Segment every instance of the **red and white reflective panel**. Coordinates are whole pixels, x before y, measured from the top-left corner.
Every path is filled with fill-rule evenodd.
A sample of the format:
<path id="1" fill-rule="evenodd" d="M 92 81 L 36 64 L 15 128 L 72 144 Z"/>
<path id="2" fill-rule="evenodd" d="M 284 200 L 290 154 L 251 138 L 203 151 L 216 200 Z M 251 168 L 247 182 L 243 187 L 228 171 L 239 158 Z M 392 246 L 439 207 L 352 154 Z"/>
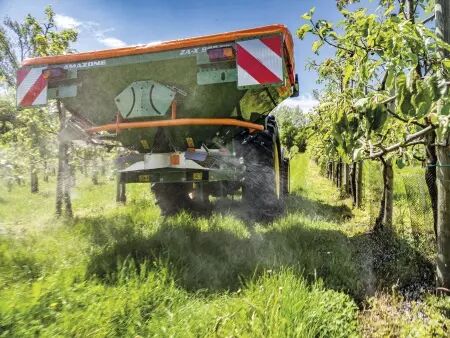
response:
<path id="1" fill-rule="evenodd" d="M 17 71 L 17 91 L 16 93 L 17 105 L 23 107 L 32 106 L 43 105 L 47 104 L 47 88 L 48 82 L 43 73 L 44 68 L 22 68 Z"/>
<path id="2" fill-rule="evenodd" d="M 283 82 L 283 70 L 282 47 L 282 37 L 279 35 L 249 40 L 237 41 L 236 46 L 238 77 L 238 87 L 265 84 L 273 84 Z"/>

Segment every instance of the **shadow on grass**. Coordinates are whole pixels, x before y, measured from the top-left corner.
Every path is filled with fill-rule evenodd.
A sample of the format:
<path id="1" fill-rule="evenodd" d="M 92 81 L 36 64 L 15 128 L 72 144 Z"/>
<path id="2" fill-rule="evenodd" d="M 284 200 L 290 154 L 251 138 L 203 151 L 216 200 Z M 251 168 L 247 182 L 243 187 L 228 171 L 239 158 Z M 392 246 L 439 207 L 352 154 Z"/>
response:
<path id="1" fill-rule="evenodd" d="M 349 237 L 340 231 L 312 229 L 299 224 L 288 225 L 278 228 L 271 228 L 264 232 L 256 232 L 250 229 L 249 236 L 238 237 L 235 233 L 211 224 L 208 230 L 202 229 L 194 219 L 173 218 L 165 221 L 155 229 L 139 224 L 135 224 L 130 216 L 124 216 L 117 218 L 95 217 L 82 219 L 84 233 L 90 238 L 94 248 L 88 263 L 87 278 L 98 278 L 106 283 L 115 283 L 123 269 L 124 261 L 133 262 L 137 269 L 144 263 L 148 265 L 161 261 L 167 265 L 179 285 L 189 291 L 195 292 L 201 290 L 212 292 L 239 289 L 245 282 L 258 275 L 265 270 L 276 270 L 282 267 L 289 267 L 311 282 L 319 278 L 323 280 L 326 287 L 348 293 L 358 301 L 363 300 L 365 295 L 397 284 L 399 289 L 410 287 L 416 281 L 424 282 L 424 265 L 429 271 L 430 263 L 406 242 L 397 238 L 382 238 L 381 242 L 373 240 L 372 234 Z M 389 247 L 389 255 L 384 255 Z"/>
<path id="2" fill-rule="evenodd" d="M 280 213 L 275 212 L 272 218 L 261 219 L 258 208 L 246 206 L 239 200 L 234 200 L 227 198 L 218 200 L 213 203 L 210 212 L 197 213 L 197 215 L 207 216 L 211 215 L 211 211 L 225 216 L 232 216 L 248 223 L 256 222 L 265 223 L 269 223 L 284 216 L 294 213 L 300 213 L 309 218 L 315 220 L 320 220 L 337 223 L 345 221 L 353 217 L 351 209 L 346 204 L 336 205 L 331 205 L 319 200 L 315 200 L 296 194 L 291 194 L 286 198 L 284 211 Z"/>
<path id="3" fill-rule="evenodd" d="M 341 222 L 353 217 L 351 209 L 345 204 L 339 205 L 331 205 L 322 201 L 318 200 L 313 200 L 301 195 L 295 193 L 290 195 L 287 199 L 286 204 L 287 205 L 286 209 L 287 213 L 299 212 L 312 219 L 320 219 L 325 221 L 334 222 Z"/>
<path id="4" fill-rule="evenodd" d="M 212 292 L 226 290 L 236 290 L 242 286 L 242 282 L 265 270 L 289 266 L 299 273 L 311 280 L 322 276 L 329 286 L 350 292 L 357 289 L 358 270 L 352 262 L 350 252 L 345 252 L 347 248 L 347 238 L 339 231 L 313 231 L 305 228 L 300 225 L 281 230 L 274 229 L 264 233 L 251 233 L 249 237 L 241 238 L 229 231 L 221 229 L 214 229 L 203 231 L 193 224 L 163 223 L 155 233 L 147 233 L 130 223 L 130 219 L 112 220 L 108 221 L 102 218 L 84 220 L 92 241 L 98 250 L 92 255 L 88 267 L 88 275 L 98 277 L 107 282 L 114 282 L 124 260 L 133 260 L 137 266 L 147 260 L 166 262 L 180 285 L 190 291 L 205 289 Z M 110 223 L 109 227 L 101 225 Z"/>

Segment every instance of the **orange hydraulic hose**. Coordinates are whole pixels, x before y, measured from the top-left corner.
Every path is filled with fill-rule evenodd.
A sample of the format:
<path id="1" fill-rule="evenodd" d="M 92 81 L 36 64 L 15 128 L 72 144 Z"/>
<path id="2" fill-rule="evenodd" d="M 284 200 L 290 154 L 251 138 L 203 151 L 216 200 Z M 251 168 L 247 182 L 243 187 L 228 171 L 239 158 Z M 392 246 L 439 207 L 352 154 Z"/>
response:
<path id="1" fill-rule="evenodd" d="M 146 128 L 165 127 L 179 126 L 200 125 L 224 125 L 248 128 L 250 130 L 256 130 L 263 131 L 265 126 L 253 123 L 230 118 L 181 118 L 179 119 L 150 121 L 128 122 L 108 124 L 87 129 L 88 132 L 113 131 L 128 129 Z"/>
<path id="2" fill-rule="evenodd" d="M 176 100 L 174 100 L 172 101 L 171 110 L 171 116 L 172 120 L 176 119 L 176 108 L 177 108 L 176 104 Z"/>

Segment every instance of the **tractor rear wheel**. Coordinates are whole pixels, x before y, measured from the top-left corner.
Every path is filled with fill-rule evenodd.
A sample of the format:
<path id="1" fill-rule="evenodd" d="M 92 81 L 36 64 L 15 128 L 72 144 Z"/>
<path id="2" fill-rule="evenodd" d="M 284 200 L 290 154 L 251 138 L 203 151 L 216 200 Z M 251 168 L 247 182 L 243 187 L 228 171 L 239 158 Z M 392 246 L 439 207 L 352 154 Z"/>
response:
<path id="1" fill-rule="evenodd" d="M 242 189 L 242 193 L 243 201 L 249 209 L 250 213 L 260 220 L 270 220 L 279 215 L 282 210 L 283 184 L 282 179 L 282 166 L 280 154 L 280 149 L 278 140 L 270 134 L 266 133 L 261 133 L 251 142 L 244 145 L 244 162 L 246 169 Z"/>
<path id="2" fill-rule="evenodd" d="M 188 210 L 192 208 L 193 203 L 189 195 L 192 190 L 192 184 L 184 183 L 157 183 L 152 185 L 151 189 L 155 196 L 156 202 L 161 210 L 161 215 L 166 216 L 172 215 L 182 210 Z"/>

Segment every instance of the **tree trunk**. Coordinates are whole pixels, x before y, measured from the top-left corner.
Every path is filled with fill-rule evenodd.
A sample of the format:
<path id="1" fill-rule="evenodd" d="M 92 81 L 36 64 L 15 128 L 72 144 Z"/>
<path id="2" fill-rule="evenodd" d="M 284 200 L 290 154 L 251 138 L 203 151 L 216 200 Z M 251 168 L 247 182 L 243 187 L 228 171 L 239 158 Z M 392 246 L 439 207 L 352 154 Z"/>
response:
<path id="1" fill-rule="evenodd" d="M 338 172 L 337 187 L 341 188 L 343 184 L 343 164 L 342 159 L 339 159 L 338 164 Z"/>
<path id="2" fill-rule="evenodd" d="M 99 183 L 99 163 L 96 157 L 94 157 L 91 162 L 92 166 L 92 173 L 91 180 L 94 185 L 98 185 Z"/>
<path id="3" fill-rule="evenodd" d="M 426 136 L 426 165 L 425 177 L 426 183 L 430 197 L 433 216 L 433 222 L 434 232 L 437 236 L 437 197 L 436 174 L 436 168 L 437 160 L 435 143 L 436 137 L 436 133 L 433 131 Z"/>
<path id="4" fill-rule="evenodd" d="M 351 190 L 350 181 L 350 168 L 349 164 L 345 163 L 343 165 L 343 190 L 345 195 L 347 196 L 349 195 Z"/>
<path id="5" fill-rule="evenodd" d="M 86 178 L 88 175 L 88 165 L 86 157 L 84 157 L 83 160 L 83 174 Z"/>
<path id="6" fill-rule="evenodd" d="M 357 208 L 362 208 L 363 202 L 363 172 L 364 162 L 360 160 L 357 164 L 356 169 L 357 171 L 355 175 L 356 185 L 356 204 Z"/>
<path id="7" fill-rule="evenodd" d="M 347 186 L 347 178 L 348 176 L 347 172 L 346 163 L 344 162 L 342 162 L 341 167 L 341 192 L 344 196 L 346 194 Z"/>
<path id="8" fill-rule="evenodd" d="M 48 183 L 49 181 L 48 164 L 48 163 L 45 159 L 44 164 L 44 174 L 43 178 L 44 182 Z"/>
<path id="9" fill-rule="evenodd" d="M 70 175 L 69 177 L 70 187 L 70 188 L 74 188 L 76 185 L 76 169 L 75 165 L 72 164 L 72 166 L 68 161 L 68 167 Z M 68 155 L 67 159 L 69 160 L 70 158 L 70 154 L 72 147 L 69 147 L 68 151 Z"/>
<path id="10" fill-rule="evenodd" d="M 60 141 L 58 147 L 58 165 L 56 183 L 56 215 L 61 217 L 62 213 L 63 198 L 64 190 L 64 177 L 63 179 L 64 164 L 65 144 Z M 61 117 L 61 113 L 60 115 L 60 125 L 64 125 L 63 124 Z M 60 126 L 60 130 L 62 129 Z"/>
<path id="11" fill-rule="evenodd" d="M 58 168 L 56 190 L 56 213 L 58 216 L 62 216 L 62 208 L 64 203 L 65 215 L 72 218 L 72 214 L 73 216 L 70 192 L 71 183 L 69 163 L 69 158 L 68 149 L 69 147 L 67 143 L 59 139 L 58 152 Z M 58 115 L 59 115 L 60 125 L 59 131 L 61 132 L 64 128 L 66 123 L 66 110 L 59 101 L 57 101 Z"/>
<path id="12" fill-rule="evenodd" d="M 69 162 L 69 148 L 68 144 L 65 144 L 64 149 L 64 193 L 63 197 L 64 201 L 65 211 L 66 216 L 70 217 L 74 216 L 73 215 L 71 200 L 71 195 L 70 193 L 73 182 L 71 176 L 71 172 Z"/>
<path id="13" fill-rule="evenodd" d="M 126 184 L 121 182 L 121 177 L 120 172 L 117 176 L 117 183 L 116 198 L 116 202 L 121 203 L 125 203 L 126 201 Z"/>
<path id="14" fill-rule="evenodd" d="M 38 193 L 39 191 L 39 181 L 36 169 L 35 168 L 34 164 L 31 164 L 30 167 L 30 183 L 31 193 Z"/>
<path id="15" fill-rule="evenodd" d="M 101 174 L 103 178 L 106 174 L 106 169 L 105 160 L 102 156 L 101 158 L 101 162 L 100 160 L 101 166 Z"/>
<path id="16" fill-rule="evenodd" d="M 333 182 L 336 187 L 338 183 L 338 162 L 333 161 L 335 162 L 333 162 L 333 166 L 334 170 L 333 168 L 334 173 Z"/>
<path id="17" fill-rule="evenodd" d="M 345 196 L 346 195 L 347 195 L 349 189 L 348 188 L 348 167 L 347 163 L 343 163 L 342 168 L 342 190 Z"/>
<path id="18" fill-rule="evenodd" d="M 352 163 L 350 167 L 350 192 L 352 199 L 352 204 L 354 208 L 356 205 L 356 163 L 358 162 L 352 162 Z"/>
<path id="19" fill-rule="evenodd" d="M 437 176 L 437 252 L 437 282 L 438 286 L 450 289 L 450 147 L 438 146 L 436 153 L 438 160 L 437 168 L 436 172 Z M 447 140 L 448 144 L 450 144 L 450 136 Z"/>
<path id="20" fill-rule="evenodd" d="M 379 215 L 376 220 L 375 226 L 375 230 L 380 230 L 385 227 L 388 228 L 392 227 L 393 219 L 393 205 L 394 183 L 394 175 L 393 168 L 391 160 L 382 160 L 383 166 L 383 193 L 382 198 L 380 202 L 380 208 Z"/>
<path id="21" fill-rule="evenodd" d="M 406 6 L 405 10 L 408 21 L 409 20 L 414 23 L 415 21 L 415 16 L 414 18 L 416 6 L 415 3 L 418 0 L 406 0 Z"/>
<path id="22" fill-rule="evenodd" d="M 393 212 L 394 190 L 394 175 L 392 163 L 389 159 L 384 166 L 385 171 L 384 176 L 384 188 L 386 192 L 385 195 L 385 207 L 384 205 L 385 210 L 384 214 L 383 223 L 386 226 L 391 227 L 393 222 Z"/>
<path id="23" fill-rule="evenodd" d="M 450 145 L 450 138 L 448 131 L 445 138 L 447 145 L 436 145 L 437 165 L 436 169 L 437 201 L 437 286 L 450 289 Z M 450 43 L 450 4 L 448 0 L 436 0 L 435 14 L 436 26 L 436 35 L 447 43 Z M 449 53 L 444 50 L 440 50 L 440 57 L 449 57 Z"/>
<path id="24" fill-rule="evenodd" d="M 91 180 L 94 185 L 98 185 L 99 181 L 98 180 L 98 173 L 97 169 L 94 169 L 94 171 L 92 175 Z"/>
<path id="25" fill-rule="evenodd" d="M 339 162 L 337 161 L 335 162 L 334 163 L 334 185 L 337 187 L 339 183 L 338 184 L 339 170 Z"/>
<path id="26" fill-rule="evenodd" d="M 330 161 L 330 179 L 333 183 L 334 181 L 334 174 L 335 170 L 334 165 L 334 161 Z"/>

